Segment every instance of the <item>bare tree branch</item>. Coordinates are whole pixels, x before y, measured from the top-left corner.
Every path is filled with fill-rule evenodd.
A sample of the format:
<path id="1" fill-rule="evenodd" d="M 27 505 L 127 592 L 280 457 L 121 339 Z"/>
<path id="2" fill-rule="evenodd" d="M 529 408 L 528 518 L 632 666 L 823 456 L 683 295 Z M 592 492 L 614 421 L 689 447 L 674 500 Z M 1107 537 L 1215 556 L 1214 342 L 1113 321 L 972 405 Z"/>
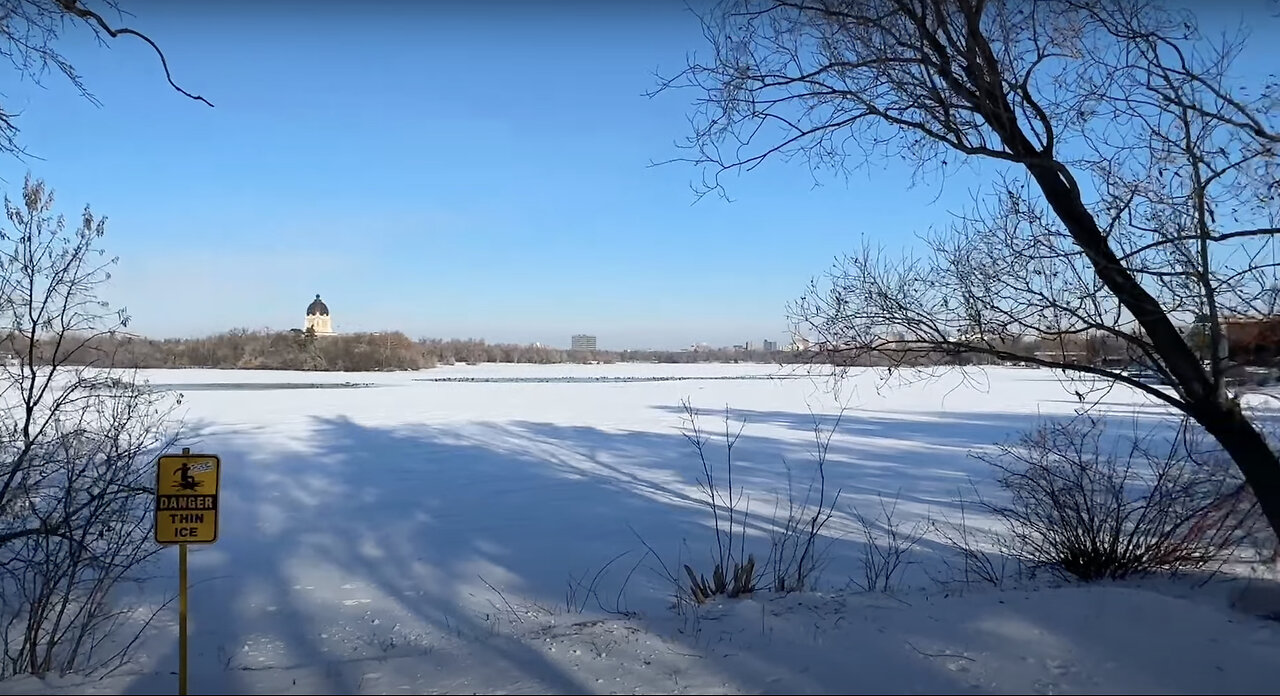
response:
<path id="1" fill-rule="evenodd" d="M 1232 68 L 1246 37 L 1211 40 L 1200 34 L 1193 14 L 1164 7 L 1156 0 L 859 0 L 721 0 L 701 17 L 712 55 L 661 83 L 660 90 L 691 89 L 696 96 L 685 158 L 703 169 L 705 191 L 721 190 L 721 175 L 781 156 L 806 161 L 815 177 L 824 170 L 840 173 L 883 157 L 914 163 L 916 174 L 945 174 L 960 160 L 979 157 L 997 165 L 997 181 L 986 204 L 928 242 L 926 258 L 891 261 L 868 249 L 844 259 L 791 308 L 798 331 L 816 350 L 838 364 L 887 364 L 898 367 L 974 356 L 1053 367 L 1135 388 L 1194 417 L 1231 455 L 1256 493 L 1271 525 L 1280 529 L 1280 460 L 1226 387 L 1230 356 L 1227 320 L 1280 309 L 1280 280 L 1274 240 L 1280 228 L 1280 85 L 1247 86 L 1237 83 Z M 1133 367 L 1152 372 L 1169 387 L 1156 387 L 1131 375 Z"/>
<path id="2" fill-rule="evenodd" d="M 145 33 L 134 28 L 114 26 L 107 16 L 112 13 L 122 15 L 118 0 L 97 0 L 93 3 L 102 9 L 95 9 L 82 0 L 0 0 L 0 58 L 8 60 L 20 79 L 42 84 L 45 77 L 52 72 L 60 75 L 82 96 L 95 105 L 100 104 L 72 63 L 59 49 L 68 38 L 70 27 L 84 26 L 103 44 L 108 39 L 130 36 L 140 39 L 150 46 L 159 59 L 169 85 L 176 91 L 189 99 L 213 106 L 209 100 L 180 86 L 173 77 L 167 57 L 157 42 Z M 17 112 L 0 107 L 0 151 L 20 155 L 27 154 L 18 141 Z"/>
<path id="3" fill-rule="evenodd" d="M 58 4 L 68 13 L 85 20 L 92 22 L 113 38 L 125 35 L 136 37 L 148 44 L 156 54 L 160 61 L 167 81 L 174 90 L 193 100 L 202 102 L 211 107 L 215 106 L 204 97 L 194 94 L 179 86 L 173 79 L 165 54 L 156 42 L 145 34 L 134 29 L 126 27 L 113 27 L 98 13 L 80 4 L 79 0 L 57 0 Z"/>

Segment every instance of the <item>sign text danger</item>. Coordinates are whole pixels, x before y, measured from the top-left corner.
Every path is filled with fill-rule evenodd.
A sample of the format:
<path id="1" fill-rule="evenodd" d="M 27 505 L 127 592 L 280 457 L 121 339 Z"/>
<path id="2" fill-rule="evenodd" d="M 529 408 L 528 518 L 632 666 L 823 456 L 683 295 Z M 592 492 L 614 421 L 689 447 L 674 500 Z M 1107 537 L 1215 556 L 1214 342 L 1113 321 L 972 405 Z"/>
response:
<path id="1" fill-rule="evenodd" d="M 216 510 L 216 495 L 159 495 L 157 501 L 159 510 Z"/>

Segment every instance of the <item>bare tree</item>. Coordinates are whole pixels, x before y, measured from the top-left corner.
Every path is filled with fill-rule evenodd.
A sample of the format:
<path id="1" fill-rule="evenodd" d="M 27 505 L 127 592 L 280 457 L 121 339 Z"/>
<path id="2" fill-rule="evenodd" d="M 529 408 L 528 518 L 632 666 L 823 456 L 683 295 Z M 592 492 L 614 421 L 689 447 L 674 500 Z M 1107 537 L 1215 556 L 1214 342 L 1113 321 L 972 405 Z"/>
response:
<path id="1" fill-rule="evenodd" d="M 96 99 L 74 66 L 58 48 L 60 42 L 75 28 L 84 28 L 103 45 L 110 39 L 128 36 L 145 42 L 157 55 L 169 84 L 174 90 L 191 99 L 213 107 L 207 99 L 183 89 L 173 79 L 166 57 L 158 44 L 144 33 L 121 24 L 126 15 L 116 0 L 85 2 L 81 0 L 0 0 L 0 56 L 8 59 L 21 78 L 40 84 L 49 73 L 60 74 L 84 97 L 97 104 Z M 20 154 L 24 152 L 18 141 L 17 114 L 0 106 L 0 151 Z"/>
<path id="2" fill-rule="evenodd" d="M 128 317 L 99 300 L 96 293 L 114 259 L 105 258 L 97 245 L 105 226 L 86 209 L 78 226 L 68 229 L 63 218 L 52 214 L 53 197 L 41 183 L 27 180 L 21 203 L 5 202 L 10 229 L 0 235 L 0 355 L 5 364 L 0 374 L 0 656 L 0 677 L 19 672 L 41 674 L 51 671 L 88 670 L 123 661 L 134 639 L 154 614 L 137 616 L 138 606 L 120 594 L 158 549 L 150 539 L 150 506 L 154 476 L 153 459 L 175 431 L 170 417 L 175 403 L 140 384 L 128 373 L 102 368 L 94 362 L 109 364 L 110 354 L 93 361 L 93 338 L 110 335 L 124 326 Z"/>
<path id="3" fill-rule="evenodd" d="M 944 175 L 966 161 L 985 161 L 1000 182 L 974 214 L 929 240 L 929 253 L 895 260 L 868 247 L 842 260 L 794 306 L 794 319 L 819 351 L 838 361 L 874 354 L 898 362 L 912 355 L 979 354 L 1063 369 L 1127 384 L 1190 415 L 1224 447 L 1255 491 L 1272 527 L 1280 529 L 1280 459 L 1225 387 L 1225 318 L 1230 314 L 1270 314 L 1278 298 L 1273 237 L 1280 232 L 1280 137 L 1277 82 L 1243 87 L 1233 83 L 1232 66 L 1244 41 L 1243 34 L 1211 39 L 1200 32 L 1194 16 L 1143 0 L 727 0 L 702 17 L 712 56 L 664 82 L 662 88 L 693 87 L 698 93 L 687 160 L 704 166 L 706 190 L 718 189 L 721 173 L 752 168 L 774 156 L 803 158 L 817 171 L 841 171 L 886 155 L 915 163 L 918 173 Z M 1148 383 L 1115 366 L 1078 360 L 1066 350 L 1032 350 L 1026 338 L 1059 340 L 1103 335 L 1123 345 L 1127 357 L 1154 370 L 1172 390 Z M 1180 327 L 1199 318 L 1208 330 L 1209 355 L 1203 360 Z"/>

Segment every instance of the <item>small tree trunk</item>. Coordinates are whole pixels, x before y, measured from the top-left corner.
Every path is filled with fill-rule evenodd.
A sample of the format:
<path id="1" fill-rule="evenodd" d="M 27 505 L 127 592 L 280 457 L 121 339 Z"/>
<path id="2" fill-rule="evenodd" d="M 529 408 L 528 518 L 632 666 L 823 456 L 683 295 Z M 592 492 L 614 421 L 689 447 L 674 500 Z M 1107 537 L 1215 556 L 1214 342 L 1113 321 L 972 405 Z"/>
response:
<path id="1" fill-rule="evenodd" d="M 1230 456 L 1243 475 L 1254 494 L 1272 530 L 1280 535 L 1280 459 L 1257 429 L 1234 404 L 1227 406 L 1213 404 L 1203 408 L 1195 409 L 1194 417 L 1218 442 Z"/>

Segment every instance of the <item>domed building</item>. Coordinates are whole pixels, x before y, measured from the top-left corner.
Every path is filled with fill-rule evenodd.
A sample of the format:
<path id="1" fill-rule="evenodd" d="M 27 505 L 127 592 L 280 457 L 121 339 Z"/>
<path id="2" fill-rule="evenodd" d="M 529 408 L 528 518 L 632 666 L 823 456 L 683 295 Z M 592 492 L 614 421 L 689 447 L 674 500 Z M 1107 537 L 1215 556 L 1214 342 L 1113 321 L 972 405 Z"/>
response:
<path id="1" fill-rule="evenodd" d="M 317 335 L 334 335 L 329 309 L 318 293 L 312 302 L 308 305 L 305 318 L 304 331 L 312 332 Z"/>

